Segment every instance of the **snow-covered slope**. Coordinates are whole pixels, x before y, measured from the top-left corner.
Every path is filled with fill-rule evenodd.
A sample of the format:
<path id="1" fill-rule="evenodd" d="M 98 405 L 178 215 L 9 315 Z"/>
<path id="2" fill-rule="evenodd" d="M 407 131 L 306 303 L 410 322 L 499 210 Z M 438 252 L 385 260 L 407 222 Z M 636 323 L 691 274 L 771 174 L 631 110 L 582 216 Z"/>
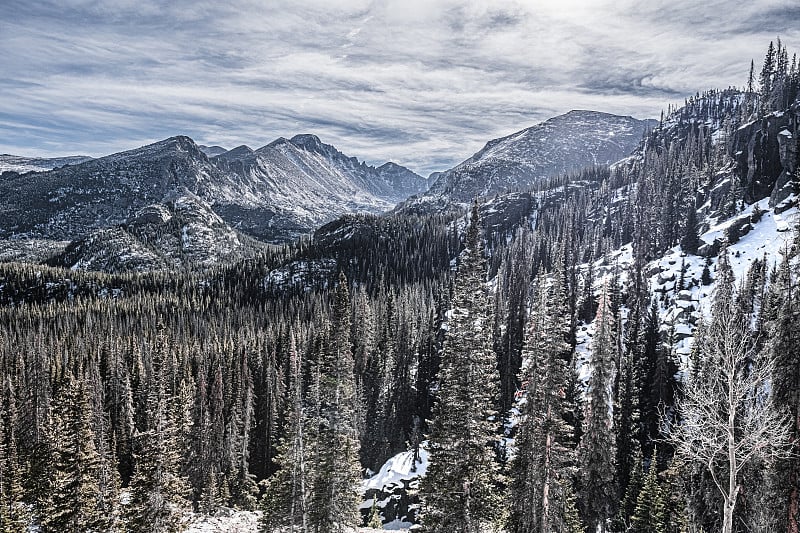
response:
<path id="1" fill-rule="evenodd" d="M 388 459 L 376 474 L 362 482 L 362 489 L 365 499 L 360 506 L 363 514 L 369 514 L 374 504 L 384 525 L 384 530 L 405 530 L 415 523 L 419 508 L 419 499 L 413 494 L 418 488 L 420 479 L 426 475 L 428 466 L 428 452 L 426 448 L 427 443 L 422 443 L 416 458 L 413 450 L 402 452 Z"/>
<path id="2" fill-rule="evenodd" d="M 112 272 L 161 270 L 175 268 L 210 266 L 253 256 L 263 249 L 265 245 L 233 229 L 212 211 L 211 207 L 195 195 L 187 194 L 162 203 L 144 207 L 123 225 L 94 230 L 88 235 L 71 243 L 63 252 L 49 259 L 47 264 L 80 270 Z"/>
<path id="3" fill-rule="evenodd" d="M 90 156 L 70 156 L 54 158 L 43 158 L 18 156 L 7 154 L 0 154 L 0 175 L 4 172 L 9 171 L 20 173 L 47 171 L 67 165 L 76 165 L 92 159 Z"/>
<path id="4" fill-rule="evenodd" d="M 240 146 L 213 159 L 218 167 L 238 176 L 242 182 L 262 195 L 241 210 L 221 208 L 229 220 L 254 234 L 259 234 L 258 225 L 249 215 L 248 210 L 260 207 L 268 208 L 274 221 L 271 226 L 279 224 L 308 231 L 346 213 L 360 212 L 379 213 L 386 211 L 409 196 L 425 190 L 428 181 L 403 167 L 389 162 L 377 168 L 343 154 L 330 145 L 322 143 L 316 136 L 306 134 L 287 139 L 281 138 L 255 151 L 246 146 Z"/>
<path id="5" fill-rule="evenodd" d="M 530 188 L 539 179 L 582 169 L 588 166 L 613 163 L 628 155 L 638 146 L 646 130 L 655 126 L 658 121 L 637 119 L 593 111 L 574 110 L 503 138 L 489 141 L 483 149 L 452 169 L 432 176 L 436 180 L 427 192 L 404 203 L 403 210 L 422 211 L 440 209 L 453 203 L 465 203 L 476 197 Z"/>
<path id="6" fill-rule="evenodd" d="M 661 328 L 665 340 L 671 343 L 672 352 L 682 371 L 687 371 L 696 328 L 700 318 L 709 318 L 715 290 L 718 258 L 684 253 L 677 245 L 657 259 L 647 264 L 645 268 L 649 290 L 658 297 Z M 741 284 L 754 260 L 765 261 L 767 273 L 782 260 L 782 254 L 791 246 L 794 236 L 790 229 L 800 224 L 800 216 L 797 207 L 777 213 L 769 205 L 769 199 L 765 198 L 747 207 L 734 217 L 712 225 L 701 237 L 704 243 L 711 245 L 724 239 L 725 231 L 744 217 L 751 217 L 751 229 L 736 242 L 727 245 L 727 253 L 737 284 Z M 605 283 L 610 282 L 615 270 L 622 273 L 619 282 L 624 286 L 626 270 L 632 262 L 631 244 L 627 244 L 593 265 L 596 273 L 594 292 L 599 297 Z M 577 334 L 579 373 L 584 382 L 588 381 L 594 323 L 581 325 Z M 707 264 L 711 278 L 710 284 L 703 284 L 702 275 Z"/>

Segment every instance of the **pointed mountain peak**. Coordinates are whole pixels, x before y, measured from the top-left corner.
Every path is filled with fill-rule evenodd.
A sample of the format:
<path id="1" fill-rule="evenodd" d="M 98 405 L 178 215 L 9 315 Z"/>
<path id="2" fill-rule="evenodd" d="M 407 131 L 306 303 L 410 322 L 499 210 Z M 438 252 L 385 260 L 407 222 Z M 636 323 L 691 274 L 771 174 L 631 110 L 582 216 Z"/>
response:
<path id="1" fill-rule="evenodd" d="M 297 147 L 308 151 L 312 151 L 322 153 L 329 151 L 336 151 L 335 148 L 322 142 L 315 134 L 297 134 L 289 141 Z"/>
<path id="2" fill-rule="evenodd" d="M 318 136 L 311 134 L 298 134 L 289 139 L 280 137 L 261 149 L 257 150 L 258 153 L 270 148 L 277 148 L 288 145 L 301 150 L 329 155 L 341 153 L 334 146 L 323 143 Z"/>
<path id="3" fill-rule="evenodd" d="M 204 153 L 210 158 L 215 157 L 224 153 L 229 150 L 218 145 L 209 146 L 203 145 L 199 145 L 200 150 Z"/>
<path id="4" fill-rule="evenodd" d="M 317 147 L 322 145 L 322 143 L 318 136 L 311 134 L 299 134 L 292 137 L 291 142 L 296 145 L 300 146 L 313 147 Z"/>
<path id="5" fill-rule="evenodd" d="M 405 167 L 397 164 L 393 162 L 389 161 L 379 166 L 378 170 L 391 172 L 405 170 L 410 170 Z"/>
<path id="6" fill-rule="evenodd" d="M 238 159 L 249 155 L 253 153 L 253 150 L 249 146 L 245 145 L 241 145 L 236 147 L 217 156 L 219 159 L 228 160 Z"/>

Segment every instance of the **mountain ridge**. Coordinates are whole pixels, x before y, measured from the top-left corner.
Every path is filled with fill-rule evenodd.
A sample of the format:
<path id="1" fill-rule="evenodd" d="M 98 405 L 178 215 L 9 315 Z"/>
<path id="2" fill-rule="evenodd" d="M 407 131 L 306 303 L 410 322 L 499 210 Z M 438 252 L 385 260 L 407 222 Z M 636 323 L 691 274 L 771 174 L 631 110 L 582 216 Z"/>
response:
<path id="1" fill-rule="evenodd" d="M 291 240 L 346 212 L 384 212 L 404 198 L 427 187 L 427 181 L 404 167 L 382 167 L 381 171 L 341 152 L 310 134 L 301 134 L 283 142 L 277 140 L 257 150 L 241 146 L 211 157 L 188 136 L 177 135 L 147 145 L 64 167 L 36 173 L 21 179 L 17 173 L 9 173 L 0 184 L 0 205 L 7 215 L 0 238 L 42 238 L 62 240 L 82 238 L 94 230 L 121 224 L 146 205 L 163 202 L 168 195 L 192 193 L 205 202 L 230 225 L 265 241 L 277 242 Z"/>
<path id="2" fill-rule="evenodd" d="M 488 141 L 483 148 L 451 169 L 431 175 L 433 182 L 428 191 L 403 203 L 397 210 L 416 212 L 435 212 L 468 202 L 477 197 L 528 189 L 541 179 L 579 170 L 588 166 L 613 163 L 627 156 L 637 147 L 646 131 L 659 123 L 653 119 L 642 120 L 598 111 L 573 110 L 505 136 Z"/>

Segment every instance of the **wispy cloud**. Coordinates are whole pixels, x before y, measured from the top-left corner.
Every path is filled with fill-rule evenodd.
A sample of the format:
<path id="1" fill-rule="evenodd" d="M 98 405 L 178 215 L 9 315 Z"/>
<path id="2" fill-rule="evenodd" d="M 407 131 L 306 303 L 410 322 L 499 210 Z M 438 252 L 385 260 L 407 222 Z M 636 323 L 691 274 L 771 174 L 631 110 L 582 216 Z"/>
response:
<path id="1" fill-rule="evenodd" d="M 485 142 L 577 107 L 654 118 L 668 104 L 704 88 L 743 85 L 751 57 L 759 63 L 767 42 L 779 35 L 791 48 L 800 42 L 800 9 L 793 0 L 755 0 L 731 9 L 728 1 L 658 0 L 644 3 L 634 0 L 384 0 L 310 0 L 292 3 L 254 0 L 220 2 L 205 0 L 67 0 L 34 2 L 6 0 L 0 22 L 0 152 L 42 155 L 76 153 L 100 155 L 183 133 L 203 143 L 262 146 L 276 137 L 311 131 L 346 152 L 375 163 L 391 159 L 423 173 L 445 168 L 476 152 Z"/>

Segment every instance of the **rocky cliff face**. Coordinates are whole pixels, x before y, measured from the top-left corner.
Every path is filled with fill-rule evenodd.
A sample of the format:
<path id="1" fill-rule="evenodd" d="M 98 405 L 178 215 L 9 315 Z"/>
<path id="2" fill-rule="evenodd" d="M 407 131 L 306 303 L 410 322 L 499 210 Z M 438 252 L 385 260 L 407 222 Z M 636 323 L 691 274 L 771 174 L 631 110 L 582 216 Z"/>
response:
<path id="1" fill-rule="evenodd" d="M 732 142 L 732 150 L 736 163 L 735 174 L 744 188 L 745 198 L 749 203 L 766 196 L 770 196 L 770 206 L 778 206 L 787 200 L 792 194 L 796 193 L 795 186 L 797 166 L 797 135 L 800 110 L 797 105 L 788 111 L 775 113 L 764 118 L 742 126 L 735 133 Z"/>

